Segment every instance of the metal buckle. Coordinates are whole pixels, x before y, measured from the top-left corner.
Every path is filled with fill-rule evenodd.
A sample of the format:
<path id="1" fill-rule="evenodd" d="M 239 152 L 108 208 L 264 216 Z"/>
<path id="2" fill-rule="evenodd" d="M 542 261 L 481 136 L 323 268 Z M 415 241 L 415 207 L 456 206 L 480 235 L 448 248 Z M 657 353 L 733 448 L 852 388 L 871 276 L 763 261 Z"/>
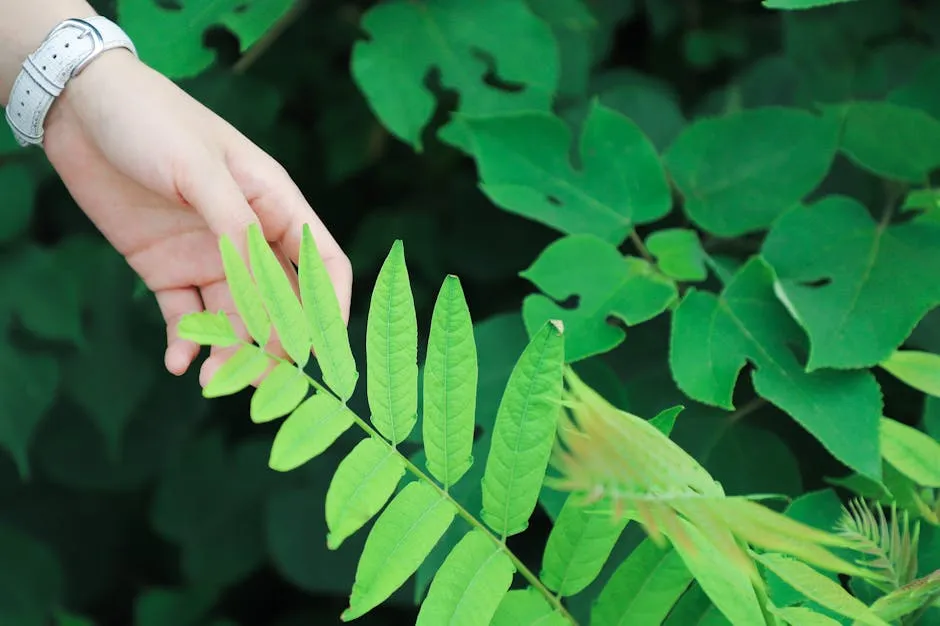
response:
<path id="1" fill-rule="evenodd" d="M 82 32 L 78 38 L 81 39 L 87 36 L 92 36 L 93 48 L 89 53 L 72 71 L 70 77 L 74 78 L 80 74 L 88 65 L 93 60 L 104 51 L 104 40 L 102 35 L 98 29 L 92 24 L 83 19 L 75 18 L 70 18 L 62 22 L 53 29 L 49 34 L 47 38 L 51 38 L 55 33 L 69 27 L 78 27 Z"/>

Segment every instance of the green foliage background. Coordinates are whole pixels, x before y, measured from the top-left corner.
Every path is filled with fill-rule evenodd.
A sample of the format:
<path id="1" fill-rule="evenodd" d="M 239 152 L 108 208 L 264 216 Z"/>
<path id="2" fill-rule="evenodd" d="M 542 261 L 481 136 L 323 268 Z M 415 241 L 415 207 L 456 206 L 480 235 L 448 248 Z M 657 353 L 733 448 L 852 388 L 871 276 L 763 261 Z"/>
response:
<path id="1" fill-rule="evenodd" d="M 357 285 L 349 336 L 362 342 L 370 288 L 392 239 L 404 239 L 421 328 L 427 328 L 434 296 L 445 273 L 460 275 L 476 324 L 480 368 L 479 449 L 484 450 L 500 393 L 528 334 L 550 316 L 566 321 L 567 355 L 582 376 L 619 407 L 647 417 L 677 403 L 688 406 L 672 436 L 734 494 L 773 492 L 800 498 L 807 520 L 825 524 L 830 478 L 892 480 L 878 453 L 878 417 L 883 413 L 940 437 L 940 408 L 875 366 L 900 346 L 940 353 L 940 227 L 936 169 L 940 166 L 940 1 L 861 0 L 804 12 L 780 13 L 754 3 L 659 0 L 512 0 L 340 1 L 121 0 L 96 6 L 123 22 L 144 57 L 282 161 L 352 258 Z M 323 510 L 328 479 L 355 438 L 288 475 L 266 469 L 274 426 L 250 424 L 246 396 L 206 403 L 193 375 L 177 381 L 161 370 L 164 331 L 153 300 L 78 210 L 37 151 L 20 152 L 3 130 L 0 143 L 0 446 L 0 624 L 80 624 L 184 626 L 331 624 L 344 609 L 365 533 L 328 551 Z M 414 623 L 414 599 L 465 528 L 455 527 L 412 581 L 387 604 L 361 619 L 364 624 Z M 511 548 L 535 568 L 562 499 L 546 490 L 541 511 Z M 607 578 L 643 536 L 633 525 L 624 533 L 599 580 L 571 600 L 571 611 L 583 619 Z M 940 534 L 925 525 L 920 570 L 940 568 Z M 477 457 L 465 484 L 479 483 L 484 459 Z M 631 556 L 641 564 L 660 557 L 644 553 Z M 350 404 L 365 416 L 361 393 Z"/>

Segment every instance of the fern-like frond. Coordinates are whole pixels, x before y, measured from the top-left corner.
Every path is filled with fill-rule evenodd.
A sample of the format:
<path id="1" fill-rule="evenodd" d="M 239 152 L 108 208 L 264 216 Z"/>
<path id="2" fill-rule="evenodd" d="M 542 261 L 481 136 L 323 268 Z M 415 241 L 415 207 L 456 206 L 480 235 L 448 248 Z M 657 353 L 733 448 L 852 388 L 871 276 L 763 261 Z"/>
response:
<path id="1" fill-rule="evenodd" d="M 920 527 L 916 521 L 912 523 L 907 511 L 898 512 L 896 505 L 892 505 L 890 519 L 886 516 L 883 507 L 876 505 L 872 505 L 864 500 L 856 498 L 851 500 L 843 510 L 843 515 L 837 526 L 838 533 L 852 542 L 853 548 L 869 557 L 865 562 L 866 566 L 882 574 L 882 581 L 872 579 L 871 582 L 886 591 L 892 591 L 909 583 L 914 579 L 917 569 L 917 554 Z"/>

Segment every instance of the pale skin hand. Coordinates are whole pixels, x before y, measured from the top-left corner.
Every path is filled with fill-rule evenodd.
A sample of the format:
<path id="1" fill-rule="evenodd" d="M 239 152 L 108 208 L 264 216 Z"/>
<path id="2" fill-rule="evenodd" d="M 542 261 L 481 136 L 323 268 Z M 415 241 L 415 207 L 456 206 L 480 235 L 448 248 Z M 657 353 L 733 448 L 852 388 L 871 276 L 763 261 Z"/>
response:
<path id="1" fill-rule="evenodd" d="M 176 325 L 184 314 L 205 310 L 228 312 L 241 336 L 248 337 L 235 311 L 218 253 L 218 236 L 229 235 L 244 253 L 245 231 L 250 224 L 258 223 L 292 275 L 291 261 L 297 264 L 302 226 L 308 223 L 333 281 L 344 317 L 348 319 L 352 274 L 349 261 L 281 166 L 227 123 L 124 50 L 105 52 L 67 86 L 47 118 L 44 146 L 48 158 L 79 206 L 154 292 L 167 325 L 166 367 L 172 374 L 182 375 L 197 357 L 199 347 L 176 336 Z M 48 6 L 52 25 L 63 19 L 63 7 L 73 10 L 64 17 L 86 17 L 94 13 L 83 3 L 41 0 L 0 0 L 0 12 L 35 11 Z M 5 102 L 11 83 L 8 46 L 4 46 L 4 27 L 0 25 L 0 92 Z M 203 386 L 232 350 L 214 349 L 199 373 Z M 46 29 L 23 56 L 39 45 Z"/>

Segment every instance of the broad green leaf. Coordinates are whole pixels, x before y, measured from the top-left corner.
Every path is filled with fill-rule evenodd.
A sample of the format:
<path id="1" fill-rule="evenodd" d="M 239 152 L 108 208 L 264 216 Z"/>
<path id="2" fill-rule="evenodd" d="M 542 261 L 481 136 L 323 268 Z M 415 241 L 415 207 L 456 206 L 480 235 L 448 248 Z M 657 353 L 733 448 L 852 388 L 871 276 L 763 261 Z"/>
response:
<path id="1" fill-rule="evenodd" d="M 274 440 L 270 453 L 269 466 L 275 470 L 285 472 L 297 468 L 325 451 L 330 445 L 354 423 L 354 415 L 346 406 L 329 393 L 320 392 L 308 398 L 296 408 L 281 425 Z"/>
<path id="2" fill-rule="evenodd" d="M 395 0 L 372 7 L 361 19 L 360 28 L 369 35 L 369 40 L 357 43 L 353 49 L 351 67 L 354 80 L 385 127 L 394 135 L 421 151 L 421 134 L 438 106 L 432 94 L 425 86 L 427 74 L 439 70 L 441 82 L 459 93 L 459 114 L 484 115 L 521 110 L 549 110 L 559 77 L 558 50 L 550 28 L 535 15 L 523 0 L 482 0 L 470 6 L 459 0 L 439 0 L 434 2 Z M 492 59 L 493 69 L 502 80 L 523 85 L 522 91 L 510 93 L 483 81 L 491 67 L 479 61 L 481 53 Z M 466 144 L 464 134 L 452 125 L 442 130 L 442 138 L 451 143 Z M 525 47 L 515 44 L 525 40 Z"/>
<path id="3" fill-rule="evenodd" d="M 177 332 L 180 338 L 192 341 L 198 344 L 222 347 L 228 347 L 236 345 L 242 341 L 235 332 L 227 314 L 223 311 L 215 312 L 204 311 L 196 313 L 191 313 L 183 316 L 178 325 Z"/>
<path id="4" fill-rule="evenodd" d="M 881 448 L 884 459 L 921 486 L 940 488 L 940 443 L 928 435 L 916 429 L 889 418 L 882 418 L 881 423 Z"/>
<path id="5" fill-rule="evenodd" d="M 444 623 L 453 626 L 489 626 L 497 608 L 509 589 L 515 572 L 515 567 L 503 548 L 483 531 L 473 530 L 465 535 L 445 560 L 431 584 L 417 618 L 416 626 L 437 626 Z"/>
<path id="6" fill-rule="evenodd" d="M 851 595 L 838 583 L 822 575 L 810 567 L 792 558 L 776 554 L 767 553 L 755 556 L 758 561 L 784 581 L 821 606 L 870 626 L 889 626 L 886 622 L 875 615 L 867 606 Z"/>
<path id="7" fill-rule="evenodd" d="M 545 547 L 540 578 L 547 587 L 561 596 L 570 596 L 580 592 L 598 576 L 627 523 L 627 517 L 616 522 L 601 506 L 586 506 L 579 495 L 569 495 L 551 530 Z"/>
<path id="8" fill-rule="evenodd" d="M 298 275 L 299 288 L 315 354 L 327 386 L 343 400 L 348 400 L 353 394 L 358 378 L 358 373 L 337 297 L 325 264 L 318 250 L 309 226 L 305 224 L 303 228 Z"/>
<path id="9" fill-rule="evenodd" d="M 700 120 L 687 127 L 664 155 L 669 172 L 685 199 L 684 209 L 691 219 L 705 230 L 721 236 L 731 237 L 766 228 L 782 213 L 797 204 L 820 184 L 828 171 L 837 147 L 837 124 L 795 109 L 770 107 L 737 112 L 723 117 Z"/>
<path id="10" fill-rule="evenodd" d="M 456 483 L 470 467 L 473 461 L 471 453 L 475 420 L 478 368 L 472 321 L 459 279 L 449 275 L 444 282 L 433 311 L 424 372 L 424 404 L 422 428 L 428 471 L 447 488 Z"/>
<path id="11" fill-rule="evenodd" d="M 661 624 L 692 582 L 692 577 L 680 556 L 670 545 L 660 547 L 647 538 L 638 545 L 618 567 L 599 595 L 591 613 L 591 626 L 629 626 L 633 624 Z"/>
<path id="12" fill-rule="evenodd" d="M 222 236 L 219 246 L 225 274 L 232 298 L 238 313 L 250 335 L 259 346 L 264 346 L 270 338 L 271 330 L 271 323 L 265 310 L 261 296 L 241 255 L 231 240 L 226 236 Z"/>
<path id="13" fill-rule="evenodd" d="M 3 408 L 0 412 L 0 444 L 10 455 L 16 464 L 20 477 L 25 479 L 31 475 L 28 458 L 28 452 L 36 429 L 46 412 L 50 410 L 55 402 L 60 380 L 59 363 L 51 356 L 23 352 L 12 346 L 0 344 L 0 396 Z"/>
<path id="14" fill-rule="evenodd" d="M 753 626 L 764 622 L 760 605 L 748 574 L 732 561 L 695 527 L 685 520 L 680 518 L 681 532 L 687 537 L 689 545 L 673 540 L 674 548 L 680 555 L 688 570 L 715 605 L 733 626 Z"/>
<path id="15" fill-rule="evenodd" d="M 888 358 L 909 335 L 916 324 L 930 310 L 940 304 L 940 285 L 933 268 L 940 266 L 940 223 L 921 216 L 894 226 L 883 219 L 877 224 L 862 205 L 849 197 L 830 196 L 808 207 L 800 207 L 788 213 L 775 223 L 763 246 L 763 255 L 776 272 L 778 296 L 809 336 L 810 342 L 807 369 L 836 368 L 843 369 L 873 366 Z"/>
<path id="16" fill-rule="evenodd" d="M 405 467 L 400 455 L 386 445 L 370 437 L 361 441 L 337 467 L 325 499 L 326 520 L 329 531 L 326 542 L 331 549 L 337 549 L 343 542 L 371 519 L 390 499 L 405 472 Z"/>
<path id="17" fill-rule="evenodd" d="M 207 31 L 216 26 L 223 26 L 233 34 L 239 43 L 239 49 L 244 52 L 255 43 L 291 10 L 296 0 L 185 0 L 168 5 L 155 0 L 117 0 L 119 22 L 134 42 L 142 59 L 161 73 L 171 78 L 184 78 L 194 76 L 211 66 L 216 59 L 212 49 L 205 47 L 203 40 Z"/>
<path id="18" fill-rule="evenodd" d="M 699 585 L 693 582 L 687 592 L 683 595 L 661 626 L 686 626 L 691 623 L 700 626 L 730 626 L 731 622 L 719 611 Z"/>
<path id="19" fill-rule="evenodd" d="M 24 164 L 10 163 L 0 166 L 0 187 L 3 191 L 3 195 L 0 201 L 0 244 L 12 241 L 19 237 L 28 226 L 32 216 L 36 193 L 36 182 L 32 173 Z"/>
<path id="20" fill-rule="evenodd" d="M 829 115 L 841 122 L 842 131 L 840 149 L 854 163 L 880 176 L 906 182 L 919 183 L 927 182 L 929 172 L 940 166 L 940 121 L 918 109 L 886 102 L 855 102 L 849 104 L 832 107 L 827 111 Z"/>
<path id="21" fill-rule="evenodd" d="M 248 344 L 241 347 L 219 367 L 203 390 L 203 397 L 208 398 L 215 398 L 237 393 L 250 385 L 265 373 L 272 362 L 265 352 L 253 344 Z"/>
<path id="22" fill-rule="evenodd" d="M 565 325 L 566 360 L 573 362 L 612 350 L 625 339 L 625 331 L 609 323 L 607 318 L 614 316 L 628 325 L 635 325 L 655 317 L 667 309 L 677 296 L 676 283 L 658 273 L 648 262 L 638 258 L 622 256 L 616 247 L 591 235 L 572 235 L 552 243 L 521 276 L 529 280 L 545 293 L 526 296 L 523 305 L 523 315 L 528 331 L 533 335 L 547 320 L 560 319 Z M 578 296 L 576 307 L 563 307 L 558 304 L 573 296 Z"/>
<path id="23" fill-rule="evenodd" d="M 646 240 L 645 244 L 650 253 L 655 257 L 659 268 L 664 274 L 678 281 L 686 281 L 695 282 L 705 280 L 707 273 L 705 262 L 706 256 L 697 233 L 692 230 L 675 228 L 659 230 L 650 235 Z"/>
<path id="24" fill-rule="evenodd" d="M 486 462 L 482 484 L 482 520 L 503 538 L 525 530 L 535 508 L 553 446 L 563 387 L 564 341 L 561 331 L 552 323 L 547 323 L 531 340 L 512 371 L 497 412 L 489 455 Z"/>
<path id="25" fill-rule="evenodd" d="M 758 258 L 754 258 L 738 271 L 719 296 L 691 288 L 673 315 L 670 366 L 678 386 L 692 398 L 708 404 L 733 409 L 732 394 L 741 369 L 749 362 L 756 366 L 752 378 L 757 393 L 788 413 L 826 447 L 837 459 L 859 472 L 877 479 L 881 473 L 878 426 L 882 408 L 880 389 L 869 371 L 828 371 L 806 372 L 789 345 L 802 341 L 800 330 L 774 296 L 773 277 L 769 267 Z"/>
<path id="26" fill-rule="evenodd" d="M 571 623 L 552 608 L 541 593 L 530 587 L 525 589 L 511 590 L 504 596 L 489 626 L 520 626 L 524 624 L 528 626 L 567 626 Z"/>
<path id="27" fill-rule="evenodd" d="M 855 1 L 856 0 L 763 0 L 763 6 L 770 9 L 798 10 L 816 8 L 829 5 Z"/>
<path id="28" fill-rule="evenodd" d="M 567 234 L 589 234 L 615 245 L 621 243 L 636 225 L 658 220 L 671 210 L 672 199 L 662 166 L 655 148 L 634 123 L 624 116 L 595 102 L 583 126 L 578 146 L 580 169 L 574 169 L 570 160 L 571 143 L 570 131 L 562 120 L 548 113 L 525 112 L 495 117 L 467 119 L 484 193 L 501 208 L 547 225 Z M 630 163 L 630 168 L 611 168 L 610 163 Z"/>
<path id="29" fill-rule="evenodd" d="M 309 383 L 304 373 L 293 364 L 285 362 L 281 362 L 264 378 L 252 396 L 250 404 L 250 415 L 253 422 L 260 423 L 271 421 L 284 416 L 294 410 L 305 398 L 309 389 Z"/>
<path id="30" fill-rule="evenodd" d="M 64 574 L 56 554 L 48 545 L 13 527 L 3 524 L 0 528 L 0 561 L 6 565 L 0 569 L 0 623 L 18 626 L 47 626 L 50 622 L 51 614 L 64 600 Z"/>
<path id="31" fill-rule="evenodd" d="M 287 275 L 284 268 L 265 238 L 258 224 L 252 224 L 248 229 L 248 244 L 251 269 L 262 300 L 282 346 L 287 354 L 302 369 L 309 360 L 312 345 L 308 326 L 301 304 Z"/>
<path id="32" fill-rule="evenodd" d="M 913 78 L 887 95 L 887 100 L 902 105 L 918 108 L 930 114 L 936 119 L 940 119 L 940 94 L 935 88 L 935 78 L 940 70 L 940 54 L 936 54 L 921 64 Z"/>
<path id="33" fill-rule="evenodd" d="M 343 621 L 350 621 L 368 612 L 386 599 L 412 575 L 453 521 L 456 511 L 452 504 L 432 487 L 424 482 L 413 482 L 406 485 L 377 519 L 367 539 L 359 562 L 350 600 L 350 606 L 342 615 Z"/>
<path id="34" fill-rule="evenodd" d="M 417 326 L 415 306 L 405 261 L 403 243 L 397 239 L 380 271 L 371 299 L 368 316 L 366 342 L 368 387 L 367 392 L 372 422 L 380 433 L 396 445 L 405 439 L 413 428 L 417 418 L 418 391 L 417 342 Z"/>
<path id="35" fill-rule="evenodd" d="M 906 384 L 925 393 L 940 398 L 940 355 L 926 352 L 911 350 L 900 350 L 894 352 L 885 360 L 880 363 L 881 367 Z"/>
<path id="36" fill-rule="evenodd" d="M 559 48 L 560 68 L 558 91 L 559 96 L 584 96 L 587 90 L 589 76 L 593 65 L 599 26 L 598 21 L 587 6 L 580 0 L 528 0 L 528 4 L 535 14 L 551 27 Z"/>
<path id="37" fill-rule="evenodd" d="M 787 607 L 772 611 L 787 624 L 791 626 L 840 626 L 840 622 L 827 616 L 805 607 Z"/>

